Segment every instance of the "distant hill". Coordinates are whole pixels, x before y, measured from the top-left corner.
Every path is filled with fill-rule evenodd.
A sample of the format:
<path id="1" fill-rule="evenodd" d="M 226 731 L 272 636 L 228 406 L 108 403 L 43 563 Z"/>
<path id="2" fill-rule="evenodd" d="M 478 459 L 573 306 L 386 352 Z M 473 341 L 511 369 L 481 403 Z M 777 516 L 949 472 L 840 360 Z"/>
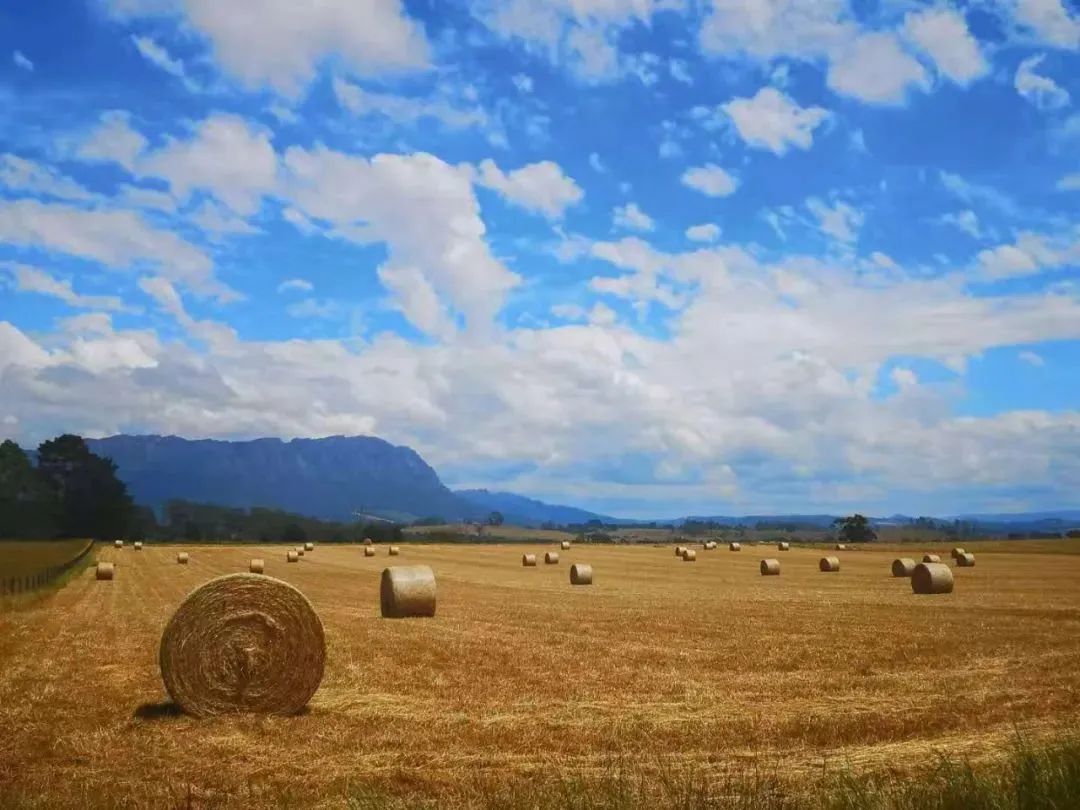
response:
<path id="1" fill-rule="evenodd" d="M 538 525 L 549 521 L 560 525 L 585 523 L 591 520 L 600 520 L 605 523 L 615 522 L 615 519 L 578 508 L 551 504 L 506 492 L 494 492 L 484 489 L 457 490 L 454 494 L 487 512 L 498 511 L 503 515 L 506 522 L 519 525 Z"/>
<path id="2" fill-rule="evenodd" d="M 330 520 L 351 521 L 353 510 L 405 520 L 433 515 L 455 520 L 473 516 L 473 508 L 444 486 L 433 469 L 414 450 L 371 437 L 335 437 L 284 441 L 272 438 L 243 441 L 189 440 L 172 436 L 136 436 L 120 435 L 86 442 L 94 453 L 112 458 L 118 467 L 118 474 L 138 503 L 158 508 L 171 499 L 238 507 L 264 506 Z"/>

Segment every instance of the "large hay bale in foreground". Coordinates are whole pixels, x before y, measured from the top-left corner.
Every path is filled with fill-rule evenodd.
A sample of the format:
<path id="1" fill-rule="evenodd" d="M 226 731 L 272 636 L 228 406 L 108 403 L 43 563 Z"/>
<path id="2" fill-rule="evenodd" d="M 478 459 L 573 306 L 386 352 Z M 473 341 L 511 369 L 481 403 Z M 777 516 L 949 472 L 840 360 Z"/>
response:
<path id="1" fill-rule="evenodd" d="M 785 541 L 778 542 L 778 551 L 786 551 L 790 550 L 790 543 Z"/>
<path id="2" fill-rule="evenodd" d="M 973 553 L 963 552 L 956 559 L 956 563 L 958 567 L 974 567 L 975 563 L 975 557 Z"/>
<path id="3" fill-rule="evenodd" d="M 959 558 L 962 555 L 966 553 L 964 548 L 959 547 L 953 547 L 950 552 L 950 556 L 955 560 Z"/>
<path id="4" fill-rule="evenodd" d="M 834 556 L 820 558 L 819 565 L 819 570 L 822 572 L 838 572 L 840 569 L 840 559 Z"/>
<path id="5" fill-rule="evenodd" d="M 915 567 L 911 577 L 912 590 L 916 594 L 937 594 L 952 593 L 954 585 L 954 580 L 952 571 L 947 565 L 939 563 L 921 563 Z"/>
<path id="6" fill-rule="evenodd" d="M 535 567 L 537 563 L 536 555 L 534 554 L 526 553 L 522 555 L 522 563 L 523 567 Z"/>
<path id="7" fill-rule="evenodd" d="M 119 539 L 114 541 L 114 547 L 117 548 L 122 548 L 124 544 L 124 541 Z"/>
<path id="8" fill-rule="evenodd" d="M 940 556 L 936 554 L 931 554 L 927 553 L 929 554 L 924 554 L 922 561 L 924 563 L 940 563 Z"/>
<path id="9" fill-rule="evenodd" d="M 760 572 L 762 576 L 778 576 L 780 573 L 780 561 L 774 558 L 767 558 L 760 561 Z"/>
<path id="10" fill-rule="evenodd" d="M 436 605 L 436 583 L 433 571 L 430 566 L 395 566 L 383 569 L 380 588 L 381 615 L 386 618 L 429 617 L 435 615 Z"/>
<path id="11" fill-rule="evenodd" d="M 179 552 L 177 555 L 177 564 L 185 565 L 189 563 L 189 552 Z"/>
<path id="12" fill-rule="evenodd" d="M 400 553 L 400 547 L 391 545 L 388 549 L 388 556 L 398 556 Z"/>
<path id="13" fill-rule="evenodd" d="M 313 551 L 315 545 L 311 542 L 307 542 L 305 543 L 304 544 L 304 550 L 307 551 Z"/>
<path id="14" fill-rule="evenodd" d="M 545 564 L 558 564 L 559 560 L 559 553 L 555 552 L 546 552 L 544 558 Z"/>
<path id="15" fill-rule="evenodd" d="M 376 553 L 373 546 L 365 546 L 364 553 L 366 557 L 374 557 Z"/>
<path id="16" fill-rule="evenodd" d="M 186 712 L 198 717 L 248 712 L 289 715 L 297 713 L 306 706 L 322 680 L 325 661 L 325 640 L 322 622 L 302 592 L 280 580 L 257 574 L 232 574 L 213 579 L 192 592 L 177 609 L 162 634 L 159 661 L 165 687 L 175 703 Z"/>
<path id="17" fill-rule="evenodd" d="M 917 564 L 913 558 L 896 558 L 892 564 L 891 571 L 893 577 L 902 577 L 906 578 L 911 576 Z"/>
<path id="18" fill-rule="evenodd" d="M 295 550 L 287 551 L 287 563 L 295 563 L 299 561 L 299 554 Z"/>
<path id="19" fill-rule="evenodd" d="M 115 573 L 115 567 L 113 563 L 107 562 L 98 562 L 96 568 L 96 580 L 113 580 Z"/>
<path id="20" fill-rule="evenodd" d="M 143 547 L 143 543 L 141 541 L 138 541 L 134 542 L 133 547 L 135 551 L 141 551 Z"/>
<path id="21" fill-rule="evenodd" d="M 562 550 L 569 550 L 571 547 L 570 541 L 566 540 L 562 540 L 560 548 L 561 547 Z"/>
<path id="22" fill-rule="evenodd" d="M 576 563 L 570 567 L 570 581 L 572 585 L 591 585 L 593 581 L 593 570 L 591 565 Z"/>
<path id="23" fill-rule="evenodd" d="M 741 544 L 737 542 L 730 542 L 729 545 L 729 551 L 736 552 L 741 551 Z"/>
<path id="24" fill-rule="evenodd" d="M 255 574 L 260 574 L 264 573 L 265 567 L 264 559 L 254 558 L 249 561 L 249 572 Z"/>
<path id="25" fill-rule="evenodd" d="M 685 562 L 692 561 L 696 561 L 696 551 L 688 548 L 683 550 L 682 559 Z"/>

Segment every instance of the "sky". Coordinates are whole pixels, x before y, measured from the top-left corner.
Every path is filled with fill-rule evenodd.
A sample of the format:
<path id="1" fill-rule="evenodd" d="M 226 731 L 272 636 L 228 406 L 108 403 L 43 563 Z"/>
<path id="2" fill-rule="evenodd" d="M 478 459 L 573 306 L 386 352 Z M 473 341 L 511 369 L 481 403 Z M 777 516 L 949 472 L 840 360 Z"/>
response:
<path id="1" fill-rule="evenodd" d="M 941 514 L 1078 507 L 1080 496 L 1080 4 L 1075 0 L 974 0 L 966 4 L 857 0 L 242 0 L 10 0 L 0 3 L 0 436 L 29 446 L 56 434 L 148 433 L 221 438 L 373 435 L 417 449 L 451 487 L 489 487 L 620 516 L 818 512 Z"/>

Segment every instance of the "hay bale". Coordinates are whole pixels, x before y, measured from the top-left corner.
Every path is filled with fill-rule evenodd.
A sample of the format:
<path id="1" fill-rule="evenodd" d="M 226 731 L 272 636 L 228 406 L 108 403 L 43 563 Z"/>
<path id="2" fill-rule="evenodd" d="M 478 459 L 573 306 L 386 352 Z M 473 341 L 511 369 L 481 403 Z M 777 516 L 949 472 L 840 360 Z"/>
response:
<path id="1" fill-rule="evenodd" d="M 373 546 L 365 546 L 364 553 L 366 557 L 374 557 L 376 553 Z"/>
<path id="2" fill-rule="evenodd" d="M 729 545 L 729 551 L 734 552 L 741 551 L 741 544 L 737 542 L 730 542 Z"/>
<path id="3" fill-rule="evenodd" d="M 143 547 L 143 543 L 140 541 L 136 541 L 133 545 L 134 550 L 137 551 L 141 551 Z"/>
<path id="4" fill-rule="evenodd" d="M 935 554 L 924 554 L 922 561 L 924 563 L 940 563 L 940 556 Z"/>
<path id="5" fill-rule="evenodd" d="M 570 541 L 564 540 L 561 543 L 561 549 L 564 550 L 569 550 L 571 547 Z"/>
<path id="6" fill-rule="evenodd" d="M 123 540 L 114 540 L 114 547 L 120 549 L 118 548 L 122 548 L 124 544 Z"/>
<path id="7" fill-rule="evenodd" d="M 163 631 L 158 658 L 165 687 L 175 703 L 188 714 L 201 717 L 246 712 L 288 715 L 297 713 L 306 706 L 322 680 L 325 661 L 325 640 L 322 622 L 302 592 L 280 580 L 261 575 L 240 573 L 215 578 L 193 591 L 178 608 Z"/>
<path id="8" fill-rule="evenodd" d="M 295 563 L 299 561 L 299 554 L 295 550 L 287 551 L 287 563 Z"/>
<path id="9" fill-rule="evenodd" d="M 837 543 L 834 548 L 834 550 L 839 551 L 843 551 L 847 550 L 847 546 L 845 544 Z"/>
<path id="10" fill-rule="evenodd" d="M 683 552 L 682 558 L 684 562 L 692 561 L 696 561 L 696 551 L 686 548 Z"/>
<path id="11" fill-rule="evenodd" d="M 785 541 L 778 542 L 778 551 L 786 551 L 790 550 L 790 543 Z"/>
<path id="12" fill-rule="evenodd" d="M 780 563 L 778 559 L 772 558 L 761 559 L 760 566 L 760 572 L 762 576 L 779 576 L 780 572 Z"/>
<path id="13" fill-rule="evenodd" d="M 952 571 L 947 565 L 939 563 L 923 563 L 916 566 L 911 577 L 912 590 L 916 594 L 941 594 L 953 592 L 954 581 Z"/>
<path id="14" fill-rule="evenodd" d="M 950 556 L 955 560 L 956 560 L 962 555 L 966 553 L 965 549 L 958 547 L 953 547 L 950 552 Z"/>
<path id="15" fill-rule="evenodd" d="M 294 549 L 294 550 L 298 557 L 304 557 L 305 553 L 302 547 L 298 547 Z"/>
<path id="16" fill-rule="evenodd" d="M 963 552 L 956 559 L 956 563 L 958 567 L 974 567 L 975 563 L 975 557 L 973 553 Z"/>
<path id="17" fill-rule="evenodd" d="M 188 564 L 189 560 L 189 552 L 179 552 L 177 555 L 177 563 L 183 565 Z"/>
<path id="18" fill-rule="evenodd" d="M 840 569 L 840 563 L 839 558 L 832 556 L 820 558 L 819 565 L 819 570 L 822 572 L 838 572 Z"/>
<path id="19" fill-rule="evenodd" d="M 363 542 L 365 546 L 369 546 L 373 545 L 373 542 L 371 538 L 369 538 L 365 537 Z"/>
<path id="20" fill-rule="evenodd" d="M 260 574 L 264 573 L 265 567 L 264 559 L 254 558 L 249 561 L 249 572 L 255 574 Z"/>
<path id="21" fill-rule="evenodd" d="M 681 558 L 686 547 L 680 546 L 675 546 L 675 555 Z"/>
<path id="22" fill-rule="evenodd" d="M 915 560 L 910 558 L 898 558 L 893 561 L 891 569 L 893 577 L 902 577 L 907 578 L 911 576 L 916 566 Z"/>
<path id="23" fill-rule="evenodd" d="M 388 556 L 398 556 L 400 553 L 400 548 L 397 546 L 390 546 L 388 550 Z"/>
<path id="24" fill-rule="evenodd" d="M 307 551 L 313 551 L 315 545 L 311 542 L 307 542 L 305 543 L 304 544 L 304 550 Z"/>
<path id="25" fill-rule="evenodd" d="M 114 580 L 115 568 L 114 563 L 107 562 L 98 562 L 96 568 L 96 580 Z"/>
<path id="26" fill-rule="evenodd" d="M 546 552 L 544 558 L 545 564 L 558 564 L 559 560 L 559 552 Z"/>
<path id="27" fill-rule="evenodd" d="M 522 555 L 522 563 L 523 567 L 535 567 L 537 563 L 536 555 L 534 554 L 526 553 Z"/>
<path id="28" fill-rule="evenodd" d="M 395 566 L 384 569 L 381 580 L 380 593 L 381 613 L 384 618 L 426 617 L 435 616 L 436 602 L 436 583 L 433 571 L 430 566 Z"/>
<path id="29" fill-rule="evenodd" d="M 576 563 L 570 567 L 570 581 L 572 585 L 591 585 L 593 581 L 593 570 L 591 565 Z"/>

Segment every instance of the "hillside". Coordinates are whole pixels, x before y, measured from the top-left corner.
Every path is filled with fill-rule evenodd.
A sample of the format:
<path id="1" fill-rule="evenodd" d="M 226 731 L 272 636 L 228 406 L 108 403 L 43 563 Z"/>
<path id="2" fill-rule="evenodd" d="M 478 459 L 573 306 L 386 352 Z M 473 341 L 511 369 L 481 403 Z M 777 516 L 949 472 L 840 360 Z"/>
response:
<path id="1" fill-rule="evenodd" d="M 547 522 L 551 522 L 561 525 L 585 523 L 589 521 L 598 519 L 604 522 L 611 522 L 615 519 L 578 508 L 551 504 L 506 492 L 494 492 L 484 489 L 457 490 L 454 494 L 488 512 L 495 511 L 501 512 L 507 522 L 522 525 L 537 525 Z"/>

